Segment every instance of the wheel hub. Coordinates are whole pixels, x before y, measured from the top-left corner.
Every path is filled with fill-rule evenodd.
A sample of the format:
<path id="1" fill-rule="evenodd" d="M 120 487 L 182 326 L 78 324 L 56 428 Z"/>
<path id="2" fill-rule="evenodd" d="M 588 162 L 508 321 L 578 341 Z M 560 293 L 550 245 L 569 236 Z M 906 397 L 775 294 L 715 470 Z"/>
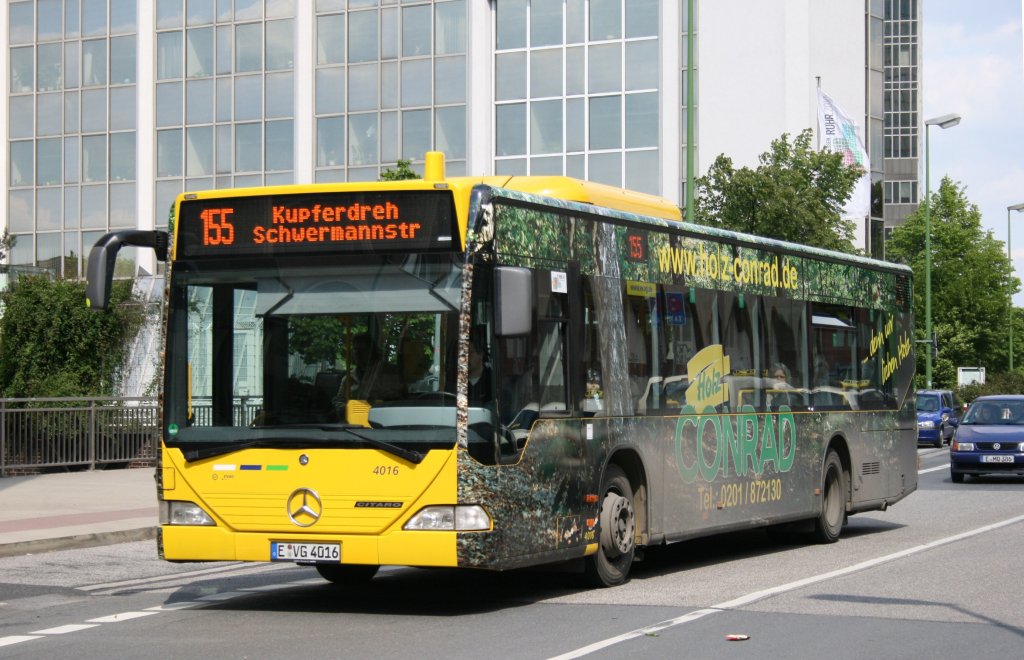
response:
<path id="1" fill-rule="evenodd" d="M 605 495 L 601 516 L 601 545 L 606 556 L 613 558 L 630 552 L 633 547 L 635 538 L 635 520 L 631 502 L 617 493 L 610 492 Z"/>

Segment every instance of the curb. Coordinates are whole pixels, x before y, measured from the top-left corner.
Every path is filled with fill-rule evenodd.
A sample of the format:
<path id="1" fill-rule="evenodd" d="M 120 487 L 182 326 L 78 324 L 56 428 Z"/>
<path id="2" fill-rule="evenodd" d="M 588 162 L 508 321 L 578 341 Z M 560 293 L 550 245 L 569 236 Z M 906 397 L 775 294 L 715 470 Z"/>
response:
<path id="1" fill-rule="evenodd" d="M 156 539 L 158 526 L 143 528 L 86 534 L 58 538 L 42 539 L 4 544 L 0 544 L 0 558 L 48 552 L 59 550 L 78 549 L 116 544 L 121 543 Z"/>

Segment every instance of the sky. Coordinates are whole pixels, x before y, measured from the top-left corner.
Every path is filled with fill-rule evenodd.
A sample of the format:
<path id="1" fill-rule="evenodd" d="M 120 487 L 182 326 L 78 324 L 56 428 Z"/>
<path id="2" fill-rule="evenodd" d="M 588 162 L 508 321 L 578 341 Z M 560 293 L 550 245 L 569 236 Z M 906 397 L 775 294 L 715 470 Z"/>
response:
<path id="1" fill-rule="evenodd" d="M 923 121 L 951 113 L 962 115 L 961 124 L 948 129 L 931 126 L 929 140 L 931 189 L 936 191 L 944 175 L 964 186 L 966 199 L 978 207 L 982 215 L 982 224 L 998 241 L 1007 241 L 1007 207 L 1024 203 L 1024 35 L 1022 31 L 1024 0 L 984 0 L 966 3 L 962 0 L 924 0 L 922 4 L 923 24 Z M 1024 281 L 1024 211 L 1010 213 L 1011 253 L 1017 277 Z M 1024 307 L 1023 290 L 1014 297 L 1016 307 Z M 920 189 L 924 195 L 923 176 Z"/>

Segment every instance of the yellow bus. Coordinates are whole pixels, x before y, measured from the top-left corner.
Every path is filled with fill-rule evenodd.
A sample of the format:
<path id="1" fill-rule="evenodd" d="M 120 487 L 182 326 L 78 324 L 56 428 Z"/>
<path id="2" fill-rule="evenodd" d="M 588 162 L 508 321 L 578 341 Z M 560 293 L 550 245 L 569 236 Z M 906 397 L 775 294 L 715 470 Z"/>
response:
<path id="1" fill-rule="evenodd" d="M 705 535 L 758 526 L 805 526 L 811 538 L 832 543 L 852 513 L 884 509 L 917 488 L 911 272 L 903 266 L 679 222 L 679 209 L 661 199 L 561 177 L 445 177 L 443 154 L 430 152 L 423 180 L 288 186 L 186 193 L 175 202 L 170 232 L 132 230 L 107 234 L 90 253 L 88 304 L 105 309 L 116 255 L 122 245 L 153 247 L 167 263 L 166 326 L 159 484 L 161 556 L 172 561 L 234 560 L 309 564 L 336 584 L 369 580 L 382 565 L 503 570 L 548 563 L 579 567 L 592 584 L 622 584 L 640 550 Z"/>

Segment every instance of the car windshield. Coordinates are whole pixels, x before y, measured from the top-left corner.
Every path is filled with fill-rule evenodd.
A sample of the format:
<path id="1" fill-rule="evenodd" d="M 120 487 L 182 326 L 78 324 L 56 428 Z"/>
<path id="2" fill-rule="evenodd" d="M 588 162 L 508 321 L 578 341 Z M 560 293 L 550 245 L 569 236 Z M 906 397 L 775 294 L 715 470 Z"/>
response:
<path id="1" fill-rule="evenodd" d="M 931 395 L 917 395 L 917 412 L 937 412 L 939 409 L 939 400 L 937 396 Z"/>
<path id="2" fill-rule="evenodd" d="M 1024 425 L 1024 400 L 986 400 L 973 403 L 964 418 L 962 423 L 972 425 Z"/>

